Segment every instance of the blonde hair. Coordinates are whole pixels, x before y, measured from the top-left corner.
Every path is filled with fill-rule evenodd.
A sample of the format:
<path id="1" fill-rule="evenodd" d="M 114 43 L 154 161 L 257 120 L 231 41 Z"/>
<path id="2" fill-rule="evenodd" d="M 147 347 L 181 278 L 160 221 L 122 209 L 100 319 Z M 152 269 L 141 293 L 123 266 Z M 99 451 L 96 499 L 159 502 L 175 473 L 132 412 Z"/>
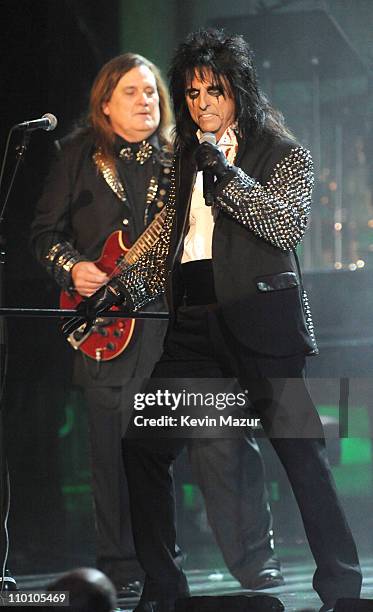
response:
<path id="1" fill-rule="evenodd" d="M 115 88 L 122 76 L 135 67 L 144 65 L 150 69 L 155 78 L 159 97 L 160 115 L 160 123 L 158 131 L 161 140 L 169 143 L 173 119 L 168 91 L 158 68 L 151 62 L 141 55 L 132 53 L 125 53 L 112 59 L 101 68 L 94 82 L 91 91 L 88 118 L 88 123 L 94 130 L 96 146 L 100 149 L 105 160 L 109 165 L 114 166 L 115 162 L 113 148 L 115 136 L 108 118 L 103 111 L 103 105 L 109 101 Z"/>

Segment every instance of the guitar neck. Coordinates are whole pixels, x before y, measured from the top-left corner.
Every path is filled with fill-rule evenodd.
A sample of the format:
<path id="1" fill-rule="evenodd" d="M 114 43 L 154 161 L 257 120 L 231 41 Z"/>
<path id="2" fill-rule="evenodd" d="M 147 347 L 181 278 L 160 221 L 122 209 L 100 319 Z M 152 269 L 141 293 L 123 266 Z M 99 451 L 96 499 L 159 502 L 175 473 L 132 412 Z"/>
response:
<path id="1" fill-rule="evenodd" d="M 139 258 L 151 248 L 152 248 L 159 238 L 163 225 L 167 210 L 165 206 L 162 210 L 126 253 L 124 258 L 127 265 L 135 264 Z"/>

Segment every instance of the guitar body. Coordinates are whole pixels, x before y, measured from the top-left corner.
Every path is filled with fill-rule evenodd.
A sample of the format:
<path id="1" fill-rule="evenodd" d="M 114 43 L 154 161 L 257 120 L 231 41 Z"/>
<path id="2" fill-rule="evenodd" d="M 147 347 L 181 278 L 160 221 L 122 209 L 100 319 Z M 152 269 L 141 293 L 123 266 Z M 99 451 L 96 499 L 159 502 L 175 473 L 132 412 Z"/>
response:
<path id="1" fill-rule="evenodd" d="M 108 361 L 114 359 L 126 349 L 133 337 L 136 319 L 110 318 L 101 317 L 96 320 L 92 330 L 85 336 L 80 327 L 69 336 L 68 340 L 75 350 L 80 350 L 89 357 L 98 361 Z M 112 233 L 106 241 L 99 259 L 94 262 L 99 269 L 110 276 L 119 264 L 124 261 L 126 253 L 130 251 L 130 245 L 126 241 L 124 233 L 119 230 Z M 60 307 L 64 309 L 75 309 L 84 298 L 76 292 L 71 293 L 63 291 L 60 296 Z M 118 306 L 112 306 L 111 311 L 119 310 Z"/>

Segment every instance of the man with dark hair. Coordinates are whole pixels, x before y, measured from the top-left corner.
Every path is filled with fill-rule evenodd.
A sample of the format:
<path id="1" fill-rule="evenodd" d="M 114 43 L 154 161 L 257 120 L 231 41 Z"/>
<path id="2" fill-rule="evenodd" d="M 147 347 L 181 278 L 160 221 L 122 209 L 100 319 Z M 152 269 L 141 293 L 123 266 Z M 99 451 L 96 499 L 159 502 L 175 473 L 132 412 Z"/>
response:
<path id="1" fill-rule="evenodd" d="M 134 311 L 156 297 L 165 287 L 172 316 L 162 355 L 153 372 L 152 388 L 162 388 L 164 378 L 237 377 L 286 471 L 300 509 L 308 539 L 317 565 L 313 583 L 323 603 L 322 611 L 331 610 L 338 597 L 359 597 L 361 574 L 355 545 L 338 499 L 326 453 L 321 423 L 302 378 L 306 356 L 317 352 L 307 297 L 303 289 L 295 250 L 305 231 L 310 208 L 313 178 L 311 153 L 298 145 L 283 125 L 280 114 L 272 108 L 258 88 L 250 49 L 242 38 L 213 30 L 192 33 L 176 52 L 169 74 L 176 118 L 175 196 L 172 191 L 167 204 L 168 212 L 160 239 L 137 263 L 121 273 L 82 305 L 78 319 L 66 325 L 69 329 L 85 319 L 89 327 L 96 315 L 115 303 L 123 303 Z M 138 555 L 147 576 L 138 612 L 173 612 L 176 597 L 188 594 L 187 582 L 176 557 L 174 515 L 170 466 L 185 442 L 181 438 L 140 437 L 132 422 L 123 450 L 129 481 L 134 534 Z M 211 173 L 215 182 L 203 191 L 202 173 Z M 209 142 L 198 143 L 198 139 L 207 132 Z M 200 440 L 191 442 L 191 447 L 205 444 Z M 212 144 L 213 134 L 218 144 Z"/>
<path id="2" fill-rule="evenodd" d="M 63 289 L 88 297 L 108 280 L 107 274 L 98 267 L 96 262 L 109 235 L 120 228 L 132 244 L 161 209 L 166 167 L 162 164 L 170 147 L 169 136 L 172 117 L 167 90 L 157 68 L 145 58 L 137 54 L 127 53 L 111 59 L 98 73 L 91 90 L 88 125 L 59 142 L 59 152 L 38 205 L 32 229 L 32 245 L 37 257 Z M 112 360 L 105 327 L 99 328 L 101 343 L 109 360 L 89 358 L 78 350 L 75 362 L 75 382 L 83 386 L 88 410 L 91 446 L 92 478 L 98 540 L 97 566 L 112 579 L 121 595 L 133 594 L 138 586 L 137 578 L 142 575 L 133 546 L 126 479 L 123 471 L 121 451 L 122 426 L 126 428 L 131 412 L 131 396 L 136 391 L 139 378 L 149 376 L 153 366 L 160 354 L 165 327 L 163 321 L 143 321 L 126 350 Z M 230 490 L 230 528 L 214 513 L 209 512 L 212 526 L 230 571 L 248 588 L 265 588 L 281 584 L 283 580 L 273 550 L 271 523 L 261 459 L 255 441 L 243 439 L 232 448 L 229 440 L 210 444 L 208 448 L 196 449 L 191 458 L 196 475 L 211 508 Z M 240 464 L 241 472 L 233 479 L 229 467 L 220 470 L 218 483 L 215 466 L 229 457 L 228 465 Z M 244 496 L 239 493 L 242 476 L 249 483 Z M 215 479 L 216 487 L 210 492 L 203 484 Z M 153 308 L 163 308 L 161 300 Z"/>

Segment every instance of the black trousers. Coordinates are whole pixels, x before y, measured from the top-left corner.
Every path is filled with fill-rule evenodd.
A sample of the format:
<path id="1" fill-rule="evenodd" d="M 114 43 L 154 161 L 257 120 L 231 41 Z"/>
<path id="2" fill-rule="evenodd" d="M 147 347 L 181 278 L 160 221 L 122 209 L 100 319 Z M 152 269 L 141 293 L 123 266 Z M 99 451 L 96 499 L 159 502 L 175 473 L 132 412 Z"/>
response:
<path id="1" fill-rule="evenodd" d="M 154 370 L 150 390 L 170 386 L 170 379 L 191 378 L 214 378 L 235 375 L 243 388 L 247 388 L 249 397 L 275 450 L 285 469 L 299 506 L 308 540 L 317 566 L 312 583 L 323 602 L 332 603 L 339 597 L 359 597 L 361 583 L 361 574 L 355 545 L 337 495 L 326 453 L 321 424 L 306 387 L 303 377 L 304 356 L 298 356 L 274 359 L 253 354 L 231 338 L 215 306 L 185 306 L 178 310 L 176 322 L 168 334 L 163 355 Z M 185 444 L 189 444 L 191 456 L 196 452 L 208 452 L 208 448 L 223 441 L 186 440 L 181 438 L 162 439 L 158 437 L 136 438 L 133 422 L 125 439 L 123 449 L 129 487 L 134 538 L 138 557 L 146 573 L 143 599 L 174 597 L 187 593 L 187 584 L 177 558 L 175 545 L 176 537 L 172 463 Z M 221 498 L 218 505 L 208 508 L 210 521 L 229 519 L 230 511 Z M 230 465 L 228 456 L 221 464 L 225 470 L 239 469 Z M 215 487 L 211 481 L 206 487 Z"/>
<path id="2" fill-rule="evenodd" d="M 91 458 L 92 489 L 94 502 L 97 544 L 97 567 L 109 576 L 118 587 L 133 578 L 140 578 L 143 573 L 136 556 L 133 540 L 129 506 L 129 499 L 126 476 L 122 460 L 121 443 L 121 433 L 123 418 L 123 413 L 121 409 L 122 397 L 122 387 L 89 387 L 84 390 L 88 413 L 89 433 Z M 130 411 L 128 411 L 128 421 L 130 418 Z"/>
<path id="3" fill-rule="evenodd" d="M 252 438 L 243 437 L 232 444 L 232 440 L 221 440 L 217 443 L 191 446 L 189 455 L 194 476 L 204 495 L 210 524 L 229 570 L 244 586 L 249 583 L 251 574 L 261 567 L 268 565 L 273 568 L 280 565 L 274 556 L 272 532 L 272 521 L 264 479 L 263 465 L 256 443 Z M 103 571 L 119 586 L 132 578 L 142 576 L 143 572 L 137 560 L 132 534 L 127 481 L 122 459 L 121 444 L 122 433 L 127 427 L 133 406 L 130 398 L 141 389 L 141 380 L 151 374 L 150 360 L 161 354 L 161 342 L 154 337 L 156 331 L 149 329 L 142 337 L 143 343 L 136 369 L 137 376 L 125 379 L 122 386 L 97 385 L 93 387 L 86 386 L 84 391 L 88 412 L 92 481 L 97 539 L 97 567 Z M 215 510 L 222 505 L 222 500 L 226 500 L 223 513 Z"/>

